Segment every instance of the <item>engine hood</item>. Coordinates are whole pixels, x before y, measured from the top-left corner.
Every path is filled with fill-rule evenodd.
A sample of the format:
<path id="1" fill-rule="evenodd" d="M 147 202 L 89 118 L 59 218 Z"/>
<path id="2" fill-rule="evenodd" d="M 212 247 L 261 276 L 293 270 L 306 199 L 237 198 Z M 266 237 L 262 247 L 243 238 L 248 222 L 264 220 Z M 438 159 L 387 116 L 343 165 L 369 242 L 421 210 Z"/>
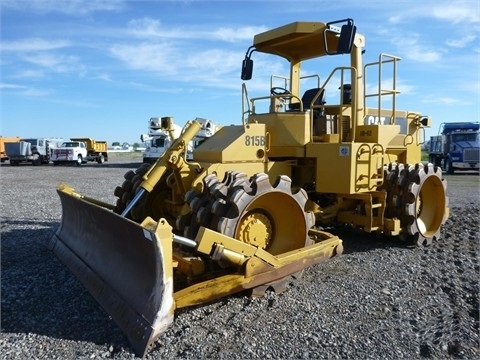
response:
<path id="1" fill-rule="evenodd" d="M 456 147 L 459 148 L 465 149 L 466 148 L 479 148 L 480 146 L 480 142 L 476 141 L 462 141 L 458 142 L 455 142 Z"/>

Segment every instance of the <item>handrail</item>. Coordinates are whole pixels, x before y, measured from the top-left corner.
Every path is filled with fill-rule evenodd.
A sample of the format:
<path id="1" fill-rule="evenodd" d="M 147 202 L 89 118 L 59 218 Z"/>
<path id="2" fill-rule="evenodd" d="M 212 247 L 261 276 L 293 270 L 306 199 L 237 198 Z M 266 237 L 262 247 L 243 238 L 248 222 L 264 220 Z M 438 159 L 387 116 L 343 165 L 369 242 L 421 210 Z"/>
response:
<path id="1" fill-rule="evenodd" d="M 245 83 L 242 83 L 242 122 L 244 126 L 246 123 L 245 118 L 245 114 L 249 114 L 253 112 L 252 111 L 250 107 L 250 102 L 248 98 L 248 92 Z M 245 102 L 247 105 L 247 110 L 245 110 Z"/>
<path id="2" fill-rule="evenodd" d="M 317 74 L 311 74 L 313 75 L 308 75 L 302 76 L 301 75 L 300 80 L 303 80 L 309 78 L 317 78 L 317 86 L 315 87 L 320 87 L 320 76 Z"/>
<path id="3" fill-rule="evenodd" d="M 324 110 L 330 108 L 339 108 L 339 112 L 337 117 L 338 124 L 337 122 L 338 129 L 337 134 L 342 135 L 343 133 L 343 125 L 341 121 L 338 121 L 342 117 L 343 113 L 343 108 L 348 106 L 352 108 L 350 119 L 350 128 L 352 131 L 352 137 L 351 135 L 352 142 L 355 138 L 355 131 L 357 120 L 357 96 L 352 96 L 352 104 L 344 104 L 344 95 L 342 90 L 340 96 L 340 104 L 330 105 L 320 104 L 322 105 L 315 105 L 311 106 L 311 110 L 317 109 Z M 345 84 L 344 77 L 345 79 L 345 71 L 351 71 L 351 78 L 356 80 L 357 76 L 357 72 L 356 68 L 352 67 L 335 67 L 325 81 L 323 85 L 312 101 L 313 105 L 320 95 L 322 91 L 325 91 L 326 86 L 337 72 L 340 71 L 341 72 L 340 81 L 340 89 L 342 89 Z M 310 117 L 311 135 L 310 141 L 313 141 L 313 111 L 311 111 Z M 340 136 L 341 141 L 342 140 L 342 136 Z"/>
<path id="4" fill-rule="evenodd" d="M 290 78 L 285 76 L 279 75 L 271 75 L 270 80 L 270 87 L 273 87 L 273 80 L 276 78 L 280 79 L 284 81 L 284 88 L 288 89 L 288 83 L 290 79 Z M 310 74 L 312 75 L 308 75 L 300 76 L 300 80 L 302 80 L 310 78 L 316 78 L 317 80 L 317 87 L 320 87 L 320 75 L 316 74 Z"/>
<path id="5" fill-rule="evenodd" d="M 250 100 L 252 104 L 252 109 L 251 113 L 254 114 L 255 114 L 255 101 L 268 99 L 279 98 L 293 98 L 298 99 L 300 103 L 301 103 L 301 101 L 299 97 L 295 95 L 291 94 L 283 94 L 281 95 L 272 95 L 259 97 L 253 98 Z M 303 111 L 303 105 L 301 104 L 301 109 L 299 110 Z"/>
<path id="6" fill-rule="evenodd" d="M 324 104 L 314 105 L 320 96 L 337 72 L 340 72 L 340 89 L 346 84 L 345 79 L 348 76 L 344 73 L 349 70 L 351 79 L 357 79 L 357 69 L 353 67 L 336 67 L 329 75 L 312 100 L 311 104 L 308 104 L 308 108 L 304 105 L 299 96 L 291 94 L 272 95 L 257 97 L 250 99 L 251 105 L 248 111 L 251 114 L 256 114 L 256 102 L 269 99 L 270 100 L 277 98 L 286 99 L 296 99 L 300 104 L 300 112 L 303 112 L 308 109 L 310 110 L 310 141 L 313 142 L 313 110 L 317 109 L 324 110 L 330 108 L 338 108 L 337 121 L 337 132 L 340 136 L 341 141 L 345 141 L 343 134 L 344 130 L 344 125 L 341 120 L 343 115 L 343 111 L 349 106 L 351 109 L 349 129 L 351 132 L 351 142 L 355 139 L 358 105 L 357 96 L 352 96 L 350 104 L 344 104 L 344 97 L 343 90 L 340 94 L 340 103 L 335 105 L 326 105 Z M 318 75 L 308 75 L 303 78 L 316 77 L 320 80 Z M 271 82 L 274 77 L 284 78 L 276 75 L 271 75 Z M 244 86 L 242 92 L 246 93 Z M 242 110 L 244 110 L 244 106 L 242 102 Z"/>
<path id="7" fill-rule="evenodd" d="M 271 75 L 270 80 L 270 88 L 274 87 L 273 86 L 273 82 L 274 78 L 276 78 L 280 79 L 284 81 L 284 86 L 282 86 L 286 89 L 288 89 L 288 83 L 290 79 L 288 79 L 290 78 L 285 76 L 279 75 Z"/>
<path id="8" fill-rule="evenodd" d="M 378 112 L 377 115 L 379 119 L 381 118 L 382 104 L 382 96 L 392 96 L 392 114 L 390 117 L 389 124 L 394 124 L 396 111 L 396 95 L 400 93 L 396 88 L 396 82 L 397 62 L 401 60 L 400 57 L 384 53 L 380 53 L 378 62 L 369 63 L 364 65 L 364 81 L 363 85 L 366 92 L 367 86 L 367 68 L 374 66 L 378 66 L 378 92 L 369 94 L 365 93 L 364 96 L 364 109 L 368 105 L 366 104 L 367 98 L 374 97 L 378 97 L 378 103 L 377 108 Z M 382 75 L 383 77 L 383 69 L 382 65 L 393 63 L 392 76 L 392 89 L 384 89 Z"/>

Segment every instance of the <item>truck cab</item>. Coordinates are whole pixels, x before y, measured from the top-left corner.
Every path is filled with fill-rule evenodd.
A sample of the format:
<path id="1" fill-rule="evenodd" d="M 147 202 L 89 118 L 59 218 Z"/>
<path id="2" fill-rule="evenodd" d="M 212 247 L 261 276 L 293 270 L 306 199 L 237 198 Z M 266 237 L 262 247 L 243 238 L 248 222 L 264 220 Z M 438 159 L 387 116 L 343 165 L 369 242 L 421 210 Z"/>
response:
<path id="1" fill-rule="evenodd" d="M 143 163 L 152 164 L 169 148 L 174 139 L 179 138 L 181 131 L 181 127 L 173 123 L 173 119 L 170 117 L 153 117 L 149 119 L 148 128 L 148 134 L 141 134 L 140 139 L 142 142 L 146 144 L 146 148 L 143 154 Z"/>
<path id="2" fill-rule="evenodd" d="M 431 137 L 429 152 L 429 161 L 439 166 L 449 174 L 453 174 L 457 170 L 474 170 L 478 171 L 480 167 L 480 148 L 479 135 L 480 123 L 476 122 L 459 122 L 455 123 L 441 123 L 439 131 L 439 135 Z"/>
<path id="3" fill-rule="evenodd" d="M 81 141 L 65 141 L 59 148 L 52 150 L 52 159 L 54 166 L 61 164 L 74 164 L 79 166 L 84 162 L 87 155 L 87 151 L 86 144 Z"/>
<path id="4" fill-rule="evenodd" d="M 146 148 L 143 154 L 143 163 L 150 164 L 155 163 L 162 154 L 170 147 L 174 140 L 178 138 L 182 132 L 182 129 L 179 125 L 175 124 L 172 117 L 153 117 L 149 119 L 148 134 L 142 134 L 139 139 L 146 144 Z M 213 121 L 206 119 L 197 117 L 195 120 L 201 124 L 201 128 L 187 146 L 187 152 L 186 157 L 189 161 L 193 159 L 193 150 L 214 134 L 219 128 Z"/>

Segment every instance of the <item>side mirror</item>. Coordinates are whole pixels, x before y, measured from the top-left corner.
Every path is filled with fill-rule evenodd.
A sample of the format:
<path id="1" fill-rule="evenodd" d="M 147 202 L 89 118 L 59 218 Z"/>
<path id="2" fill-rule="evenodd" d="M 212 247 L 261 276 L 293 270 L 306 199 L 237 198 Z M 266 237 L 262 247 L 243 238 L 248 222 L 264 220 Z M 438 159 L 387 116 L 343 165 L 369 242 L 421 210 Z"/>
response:
<path id="1" fill-rule="evenodd" d="M 345 19 L 332 22 L 326 23 L 326 28 L 324 32 L 324 38 L 325 50 L 328 55 L 345 54 L 351 53 L 354 41 L 356 31 L 356 27 L 352 19 Z M 327 33 L 332 33 L 339 34 L 337 48 L 331 50 L 328 48 Z M 332 25 L 339 23 L 344 23 L 341 28 Z"/>
<path id="2" fill-rule="evenodd" d="M 241 79 L 244 80 L 249 80 L 252 78 L 253 68 L 253 60 L 252 60 L 247 56 L 246 56 L 242 63 Z"/>
<path id="3" fill-rule="evenodd" d="M 432 121 L 430 117 L 428 116 L 423 116 L 420 120 L 421 125 L 424 127 L 431 127 L 432 123 Z"/>
<path id="4" fill-rule="evenodd" d="M 347 54 L 351 52 L 353 45 L 355 35 L 356 31 L 356 26 L 353 25 L 353 21 L 349 20 L 348 19 L 348 23 L 344 25 L 342 25 L 337 50 L 337 54 Z"/>

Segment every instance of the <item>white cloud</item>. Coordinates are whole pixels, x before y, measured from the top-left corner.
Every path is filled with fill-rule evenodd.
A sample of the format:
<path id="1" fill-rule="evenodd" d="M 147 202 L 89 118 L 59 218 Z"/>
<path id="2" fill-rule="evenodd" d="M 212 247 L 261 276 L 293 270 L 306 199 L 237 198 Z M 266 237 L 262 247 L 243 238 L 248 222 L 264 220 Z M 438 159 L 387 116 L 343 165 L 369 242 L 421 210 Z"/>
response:
<path id="1" fill-rule="evenodd" d="M 238 53 L 235 53 L 217 49 L 211 49 L 197 53 L 185 59 L 184 66 L 189 69 L 194 69 L 202 73 L 207 76 L 214 76 L 228 73 L 235 69 L 236 70 L 240 69 L 240 64 L 239 59 L 241 58 Z"/>
<path id="2" fill-rule="evenodd" d="M 71 15 L 80 16 L 99 11 L 121 11 L 125 6 L 125 0 L 90 0 L 86 1 L 82 0 L 2 0 L 2 9 L 9 9 L 39 13 L 43 14 L 53 12 Z"/>
<path id="3" fill-rule="evenodd" d="M 18 72 L 12 75 L 13 78 L 22 78 L 31 80 L 34 79 L 41 79 L 45 77 L 45 72 L 42 70 L 34 69 L 36 70 L 30 69 L 26 69 Z"/>
<path id="4" fill-rule="evenodd" d="M 438 19 L 446 21 L 450 23 L 457 24 L 461 23 L 476 24 L 480 23 L 480 14 L 478 10 L 478 1 L 457 1 L 453 2 L 449 2 L 448 4 L 441 4 L 433 6 L 433 16 Z"/>
<path id="5" fill-rule="evenodd" d="M 400 56 L 410 60 L 415 61 L 427 63 L 432 63 L 441 60 L 442 56 L 442 52 L 420 43 L 420 36 L 417 34 L 408 34 L 406 37 L 405 35 L 401 38 L 393 38 L 392 40 L 394 44 L 396 44 L 401 51 Z"/>
<path id="6" fill-rule="evenodd" d="M 62 55 L 45 53 L 41 53 L 33 55 L 23 56 L 23 60 L 30 63 L 40 67 L 46 68 L 57 73 L 74 73 L 82 75 L 85 71 L 85 67 L 79 63 L 79 59 L 77 57 L 73 56 Z"/>
<path id="7" fill-rule="evenodd" d="M 232 42 L 240 40 L 242 41 L 246 40 L 251 41 L 256 34 L 266 31 L 267 30 L 265 27 L 245 26 L 247 27 L 231 28 L 227 28 L 223 27 L 218 29 L 211 33 L 213 38 L 214 39 L 223 40 L 228 42 Z"/>
<path id="8" fill-rule="evenodd" d="M 22 85 L 11 84 L 7 83 L 0 83 L 0 89 L 25 89 L 26 87 Z"/>
<path id="9" fill-rule="evenodd" d="M 480 15 L 478 5 L 478 1 L 471 0 L 449 1 L 434 0 L 412 1 L 403 0 L 396 3 L 389 3 L 388 7 L 378 7 L 377 10 L 395 14 L 388 17 L 388 21 L 393 24 L 397 24 L 415 22 L 423 18 L 433 18 L 453 24 L 476 24 L 480 23 Z"/>
<path id="10" fill-rule="evenodd" d="M 41 51 L 52 50 L 66 47 L 71 46 L 70 42 L 66 40 L 47 40 L 39 38 L 27 38 L 22 40 L 14 41 L 1 41 L 0 46 L 1 51 L 6 52 L 24 52 Z"/>
<path id="11" fill-rule="evenodd" d="M 449 106 L 454 105 L 458 106 L 459 105 L 469 105 L 469 102 L 455 98 L 451 97 L 447 97 L 446 96 L 442 97 L 429 97 L 427 98 L 422 102 L 427 103 L 441 105 L 447 105 Z"/>
<path id="12" fill-rule="evenodd" d="M 37 68 L 23 66 L 23 69 L 8 74 L 14 78 L 33 78 L 37 79 L 45 77 L 47 70 L 56 73 L 73 73 L 81 76 L 85 75 L 86 67 L 80 63 L 79 57 L 60 52 L 68 47 L 73 47 L 73 44 L 67 40 L 50 40 L 39 38 L 27 38 L 16 41 L 3 41 L 0 46 L 5 58 L 7 58 L 7 54 L 14 54 L 9 61 L 10 64 L 22 62 L 35 65 Z"/>
<path id="13" fill-rule="evenodd" d="M 233 27 L 229 28 L 225 27 L 220 27 L 214 30 L 206 30 L 201 28 L 197 28 L 185 26 L 181 28 L 169 27 L 162 27 L 160 20 L 145 17 L 140 19 L 135 19 L 128 22 L 127 27 L 134 36 L 146 38 L 185 39 L 201 39 L 207 41 L 215 41 L 219 40 L 229 42 L 234 42 L 238 41 L 251 40 L 255 34 L 266 31 L 265 27 L 246 26 L 242 27 Z"/>
<path id="14" fill-rule="evenodd" d="M 111 54 L 125 63 L 130 68 L 148 71 L 160 72 L 166 75 L 173 75 L 177 73 L 178 63 L 181 59 L 178 50 L 169 44 L 167 43 L 142 43 L 137 45 L 121 44 L 114 45 L 110 49 Z"/>
<path id="15" fill-rule="evenodd" d="M 403 21 L 402 16 L 396 15 L 394 16 L 392 16 L 388 18 L 388 22 L 392 24 L 398 24 L 402 22 Z"/>
<path id="16" fill-rule="evenodd" d="M 121 45 L 114 45 L 110 50 L 113 56 L 119 59 L 132 69 L 154 72 L 161 77 L 168 77 L 172 80 L 189 81 L 194 82 L 200 79 L 206 82 L 215 81 L 214 78 L 240 69 L 240 60 L 242 55 L 236 53 L 218 49 L 210 49 L 203 51 L 187 52 L 188 48 L 177 48 L 168 43 L 144 43 L 136 45 L 125 44 Z"/>
<path id="17" fill-rule="evenodd" d="M 33 87 L 29 87 L 19 93 L 20 95 L 34 97 L 46 97 L 52 95 L 52 91 L 39 89 Z"/>
<path id="18" fill-rule="evenodd" d="M 428 63 L 433 63 L 441 60 L 441 53 L 437 51 L 431 50 L 426 50 L 422 48 L 417 46 L 418 47 L 414 47 L 410 48 L 408 52 L 406 57 L 411 60 Z"/>
<path id="19" fill-rule="evenodd" d="M 44 90 L 38 89 L 34 87 L 22 85 L 7 83 L 0 83 L 0 89 L 4 93 L 11 93 L 24 96 L 29 96 L 36 97 L 47 96 L 53 93 L 49 90 Z"/>
<path id="20" fill-rule="evenodd" d="M 110 74 L 105 73 L 101 73 L 96 76 L 97 79 L 100 79 L 108 82 L 112 82 L 113 81 L 110 75 Z"/>
<path id="21" fill-rule="evenodd" d="M 449 46 L 457 48 L 462 48 L 473 42 L 477 39 L 477 38 L 478 37 L 472 34 L 468 34 L 464 36 L 459 38 L 458 38 L 446 40 L 446 44 Z"/>
<path id="22" fill-rule="evenodd" d="M 158 37 L 162 36 L 164 37 L 168 37 L 168 31 L 162 31 L 160 21 L 150 18 L 146 17 L 146 18 L 130 20 L 127 25 L 127 28 L 136 36 L 149 38 L 152 37 Z"/>

